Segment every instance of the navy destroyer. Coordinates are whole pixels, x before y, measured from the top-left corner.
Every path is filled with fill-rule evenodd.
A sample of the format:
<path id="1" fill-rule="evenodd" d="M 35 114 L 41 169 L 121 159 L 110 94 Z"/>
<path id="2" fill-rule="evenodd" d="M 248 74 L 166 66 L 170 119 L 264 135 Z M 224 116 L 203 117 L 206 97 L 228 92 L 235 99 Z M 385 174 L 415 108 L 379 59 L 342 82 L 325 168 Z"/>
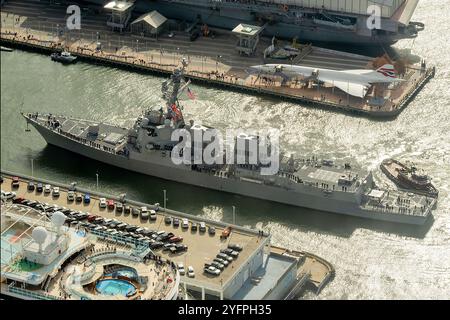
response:
<path id="1" fill-rule="evenodd" d="M 383 44 L 390 45 L 401 39 L 414 38 L 424 27 L 423 23 L 410 21 L 418 3 L 418 0 L 402 0 L 379 1 L 356 0 L 350 1 L 338 0 L 334 1 L 312 0 L 139 0 L 127 2 L 134 2 L 136 11 L 143 12 L 151 10 L 157 10 L 168 18 L 197 23 L 230 30 L 234 29 L 238 24 L 243 23 L 264 26 L 263 35 L 287 39 L 297 38 L 301 41 L 308 41 L 334 43 L 347 43 L 355 45 L 376 45 Z M 381 20 L 376 29 L 369 28 L 367 21 L 373 12 L 370 5 L 378 5 Z M 90 2 L 102 5 L 112 1 L 100 0 L 88 0 Z"/>
<path id="2" fill-rule="evenodd" d="M 132 128 L 125 128 L 115 125 L 57 115 L 33 113 L 22 113 L 28 124 L 33 125 L 48 143 L 93 159 L 115 166 L 140 173 L 178 182 L 241 195 L 324 211 L 386 221 L 410 224 L 424 224 L 429 217 L 437 199 L 424 195 L 398 190 L 386 190 L 377 187 L 371 173 L 363 173 L 347 164 L 338 167 L 331 161 L 320 160 L 314 157 L 307 159 L 297 159 L 281 152 L 279 156 L 279 169 L 274 175 L 261 175 L 262 164 L 176 164 L 170 154 L 179 141 L 172 140 L 172 132 L 180 127 L 193 134 L 215 129 L 190 121 L 187 125 L 183 118 L 182 107 L 178 99 L 189 83 L 183 76 L 187 63 L 183 60 L 183 66 L 176 69 L 169 80 L 163 82 L 162 89 L 165 108 L 149 109 L 137 119 Z M 255 136 L 243 134 L 239 139 L 254 140 Z"/>

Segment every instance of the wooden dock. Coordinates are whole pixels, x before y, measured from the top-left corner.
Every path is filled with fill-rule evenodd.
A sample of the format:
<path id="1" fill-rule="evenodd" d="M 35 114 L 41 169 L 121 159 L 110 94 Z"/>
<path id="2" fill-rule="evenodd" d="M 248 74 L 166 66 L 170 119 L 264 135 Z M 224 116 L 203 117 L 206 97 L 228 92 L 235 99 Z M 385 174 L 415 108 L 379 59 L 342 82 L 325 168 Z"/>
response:
<path id="1" fill-rule="evenodd" d="M 246 73 L 247 68 L 252 65 L 275 62 L 264 60 L 259 53 L 252 57 L 241 57 L 234 50 L 235 38 L 229 33 L 218 34 L 216 39 L 202 38 L 191 43 L 186 35 L 181 32 L 172 39 L 161 37 L 158 41 L 129 34 L 119 34 L 109 31 L 104 22 L 104 16 L 94 15 L 82 18 L 86 25 L 82 30 L 66 31 L 62 36 L 60 30 L 65 23 L 65 7 L 61 6 L 44 4 L 34 1 L 12 0 L 3 6 L 1 14 L 2 23 L 0 41 L 2 45 L 49 54 L 57 50 L 66 50 L 77 56 L 83 61 L 112 66 L 134 71 L 163 75 L 170 74 L 179 66 L 182 57 L 189 61 L 186 76 L 196 83 L 295 102 L 314 107 L 337 111 L 354 113 L 373 118 L 393 118 L 401 112 L 435 73 L 434 67 L 422 70 L 416 66 L 409 66 L 405 81 L 384 92 L 385 99 L 383 105 L 369 105 L 369 99 L 351 96 L 336 88 L 322 86 L 310 88 L 301 83 L 291 81 L 283 85 L 280 79 L 265 80 Z M 335 69 L 367 68 L 371 58 L 310 47 L 295 63 L 316 67 Z M 262 53 L 269 40 L 264 38 L 259 45 L 258 52 Z M 101 50 L 97 50 L 98 41 L 102 44 Z"/>

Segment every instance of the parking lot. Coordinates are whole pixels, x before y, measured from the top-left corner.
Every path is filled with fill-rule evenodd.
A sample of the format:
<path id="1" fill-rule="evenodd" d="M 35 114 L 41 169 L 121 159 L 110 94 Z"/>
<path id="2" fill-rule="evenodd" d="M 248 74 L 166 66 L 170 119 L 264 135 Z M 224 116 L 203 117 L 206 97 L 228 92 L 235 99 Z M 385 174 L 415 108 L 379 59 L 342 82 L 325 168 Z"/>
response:
<path id="1" fill-rule="evenodd" d="M 12 188 L 12 181 L 10 177 L 3 176 L 4 181 L 1 185 L 1 189 L 7 192 L 12 191 L 16 193 L 16 198 L 20 197 L 74 210 L 83 212 L 105 218 L 116 219 L 130 225 L 134 225 L 138 227 L 145 227 L 151 230 L 171 232 L 175 235 L 183 238 L 181 243 L 188 247 L 186 252 L 171 253 L 158 248 L 155 253 L 160 255 L 175 262 L 184 264 L 185 268 L 193 266 L 195 274 L 195 282 L 200 284 L 203 282 L 220 286 L 232 278 L 236 271 L 254 252 L 258 247 L 261 240 L 260 236 L 249 233 L 238 231 L 232 229 L 230 236 L 226 239 L 221 239 L 222 227 L 218 225 L 213 225 L 216 230 L 215 236 L 208 233 L 208 227 L 212 225 L 207 223 L 206 232 L 192 231 L 191 226 L 192 222 L 199 224 L 202 220 L 189 220 L 189 229 L 182 229 L 181 224 L 182 217 L 179 217 L 181 226 L 175 227 L 171 224 L 169 225 L 164 222 L 165 215 L 159 211 L 155 221 L 143 219 L 130 213 L 128 214 L 117 212 L 114 210 L 99 207 L 99 197 L 91 193 L 89 205 L 83 202 L 67 201 L 67 190 L 61 187 L 59 197 L 53 197 L 51 193 L 40 192 L 27 190 L 27 181 L 20 179 L 18 188 Z M 235 259 L 217 276 L 206 274 L 203 271 L 204 264 L 212 262 L 212 260 L 218 254 L 220 249 L 225 249 L 230 244 L 238 244 L 244 248 Z"/>

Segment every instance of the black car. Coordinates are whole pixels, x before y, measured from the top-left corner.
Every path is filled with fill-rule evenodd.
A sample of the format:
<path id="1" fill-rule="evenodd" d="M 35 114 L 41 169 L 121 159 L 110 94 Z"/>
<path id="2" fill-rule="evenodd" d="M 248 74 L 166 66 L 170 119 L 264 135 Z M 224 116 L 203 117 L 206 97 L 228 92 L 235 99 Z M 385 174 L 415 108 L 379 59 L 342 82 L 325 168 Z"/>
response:
<path id="1" fill-rule="evenodd" d="M 40 193 L 43 192 L 43 187 L 42 183 L 38 183 L 36 187 L 36 191 Z"/>
<path id="2" fill-rule="evenodd" d="M 130 214 L 131 210 L 130 206 L 129 205 L 125 205 L 124 208 L 124 213 L 126 214 Z"/>
<path id="3" fill-rule="evenodd" d="M 125 227 L 125 230 L 128 232 L 134 232 L 137 228 L 138 230 L 138 227 L 133 225 L 129 225 Z"/>
<path id="4" fill-rule="evenodd" d="M 197 223 L 192 222 L 191 227 L 191 231 L 195 231 L 193 232 L 197 231 L 198 227 Z"/>
<path id="5" fill-rule="evenodd" d="M 239 252 L 243 250 L 243 247 L 241 245 L 237 244 L 230 244 L 229 243 L 228 248 Z"/>
<path id="6" fill-rule="evenodd" d="M 139 208 L 133 207 L 131 212 L 133 216 L 139 216 L 140 212 Z"/>
<path id="7" fill-rule="evenodd" d="M 229 248 L 226 249 L 224 249 L 220 250 L 220 252 L 225 254 L 234 258 L 237 258 L 239 254 L 240 253 Z"/>
<path id="8" fill-rule="evenodd" d="M 186 250 L 188 249 L 187 245 L 181 244 L 176 244 L 175 246 L 176 252 L 188 251 Z"/>
<path id="9" fill-rule="evenodd" d="M 150 249 L 158 249 L 162 247 L 163 247 L 164 243 L 162 242 L 157 241 L 155 242 L 154 242 L 149 245 Z"/>
<path id="10" fill-rule="evenodd" d="M 172 218 L 170 216 L 166 216 L 164 219 L 165 224 L 170 225 L 172 222 Z"/>
<path id="11" fill-rule="evenodd" d="M 208 233 L 211 235 L 215 235 L 216 229 L 215 231 L 215 227 L 211 226 L 209 226 L 208 229 Z"/>
<path id="12" fill-rule="evenodd" d="M 222 264 L 218 262 L 214 261 L 210 264 L 213 266 L 218 269 L 222 271 L 223 269 L 224 271 L 225 266 Z"/>
<path id="13" fill-rule="evenodd" d="M 200 35 L 200 30 L 196 28 L 193 30 L 192 31 L 189 38 L 191 42 L 192 41 L 195 41 Z"/>
<path id="14" fill-rule="evenodd" d="M 27 188 L 29 191 L 33 191 L 35 190 L 35 186 L 34 182 L 30 182 L 32 181 L 28 182 L 28 184 Z"/>

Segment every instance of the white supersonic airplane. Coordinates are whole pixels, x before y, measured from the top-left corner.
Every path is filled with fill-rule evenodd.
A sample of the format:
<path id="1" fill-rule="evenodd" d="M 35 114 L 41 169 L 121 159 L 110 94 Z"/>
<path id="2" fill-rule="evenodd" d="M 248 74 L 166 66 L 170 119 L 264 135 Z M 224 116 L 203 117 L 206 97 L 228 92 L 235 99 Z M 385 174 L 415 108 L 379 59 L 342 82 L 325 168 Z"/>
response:
<path id="1" fill-rule="evenodd" d="M 251 74 L 281 76 L 285 81 L 294 78 L 302 77 L 301 81 L 316 80 L 328 83 L 351 95 L 363 98 L 366 94 L 371 84 L 378 83 L 391 83 L 405 80 L 398 78 L 393 65 L 386 64 L 376 70 L 361 69 L 353 70 L 335 70 L 316 68 L 298 65 L 276 64 L 267 64 L 250 67 L 248 71 Z"/>

